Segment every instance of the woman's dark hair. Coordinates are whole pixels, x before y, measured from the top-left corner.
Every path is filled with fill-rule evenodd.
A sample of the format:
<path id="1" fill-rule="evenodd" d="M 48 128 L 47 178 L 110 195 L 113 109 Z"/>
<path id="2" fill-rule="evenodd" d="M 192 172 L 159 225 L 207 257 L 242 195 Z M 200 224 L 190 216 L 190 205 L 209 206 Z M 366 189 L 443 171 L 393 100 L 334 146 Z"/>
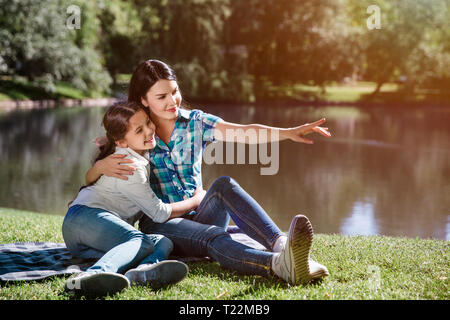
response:
<path id="1" fill-rule="evenodd" d="M 103 118 L 103 122 L 102 123 L 106 131 L 107 143 L 99 147 L 100 151 L 99 155 L 96 157 L 95 162 L 104 158 L 115 152 L 116 143 L 115 142 L 124 138 L 129 128 L 129 119 L 140 110 L 143 110 L 148 115 L 149 111 L 139 103 L 123 101 L 118 101 L 108 108 Z"/>
<path id="2" fill-rule="evenodd" d="M 131 78 L 129 87 L 128 98 L 128 102 L 133 102 L 141 104 L 141 98 L 145 97 L 149 89 L 159 80 L 170 80 L 177 81 L 176 75 L 170 66 L 163 62 L 158 60 L 153 60 L 152 59 L 141 62 L 134 71 Z"/>

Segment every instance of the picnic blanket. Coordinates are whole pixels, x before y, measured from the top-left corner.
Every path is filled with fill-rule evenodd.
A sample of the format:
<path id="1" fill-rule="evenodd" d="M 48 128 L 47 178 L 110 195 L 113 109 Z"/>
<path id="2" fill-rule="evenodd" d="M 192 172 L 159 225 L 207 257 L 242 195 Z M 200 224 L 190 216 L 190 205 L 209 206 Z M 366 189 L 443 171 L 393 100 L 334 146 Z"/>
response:
<path id="1" fill-rule="evenodd" d="M 13 281 L 22 281 L 41 280 L 51 276 L 71 274 L 85 270 L 95 263 L 96 259 L 85 259 L 75 258 L 72 256 L 64 243 L 40 242 L 26 242 L 22 243 L 0 244 L 0 281 L 4 282 Z M 265 250 L 266 248 L 243 233 L 230 233 L 233 239 L 251 247 L 258 249 Z M 172 259 L 177 259 L 185 262 L 202 261 L 206 261 L 211 260 L 207 257 L 203 258 L 191 257 L 169 257 Z"/>

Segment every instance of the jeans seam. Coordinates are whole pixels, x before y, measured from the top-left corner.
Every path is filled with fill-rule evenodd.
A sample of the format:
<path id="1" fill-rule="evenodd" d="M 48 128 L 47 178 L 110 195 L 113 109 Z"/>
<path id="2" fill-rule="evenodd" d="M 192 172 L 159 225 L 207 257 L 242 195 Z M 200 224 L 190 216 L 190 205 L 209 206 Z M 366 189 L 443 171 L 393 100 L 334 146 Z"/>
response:
<path id="1" fill-rule="evenodd" d="M 264 233 L 260 232 L 258 228 L 252 223 L 251 224 L 251 220 L 245 219 L 248 218 L 244 215 L 241 215 L 236 212 L 238 212 L 235 207 L 230 204 L 229 202 L 221 193 L 217 192 L 215 193 L 219 194 L 219 195 L 223 202 L 225 202 L 232 210 L 234 214 L 244 221 L 245 221 L 246 224 L 251 227 L 253 231 L 259 235 L 264 239 L 266 239 L 267 238 Z M 273 247 L 273 241 L 271 244 L 271 240 L 272 242 L 274 237 L 273 235 L 270 240 L 268 240 L 271 250 Z"/>
<path id="2" fill-rule="evenodd" d="M 213 250 L 216 254 L 231 260 L 242 263 L 256 266 L 260 267 L 267 271 L 267 273 L 270 273 L 270 268 L 272 268 L 268 265 L 265 265 L 254 262 L 249 261 L 245 260 L 246 259 L 240 260 L 235 258 L 221 253 L 222 252 L 218 250 L 212 246 L 211 245 L 211 250 Z"/>

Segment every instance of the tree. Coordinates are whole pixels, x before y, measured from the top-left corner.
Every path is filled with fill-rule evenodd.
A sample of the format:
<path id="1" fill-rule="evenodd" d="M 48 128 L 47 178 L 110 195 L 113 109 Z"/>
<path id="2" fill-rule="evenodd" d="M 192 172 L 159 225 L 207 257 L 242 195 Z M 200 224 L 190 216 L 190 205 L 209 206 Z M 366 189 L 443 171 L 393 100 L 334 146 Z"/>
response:
<path id="1" fill-rule="evenodd" d="M 275 1 L 265 0 L 233 1 L 233 14 L 228 25 L 228 33 L 235 35 L 232 44 L 236 45 L 240 44 L 246 46 L 248 51 L 248 72 L 253 75 L 258 86 L 267 80 L 275 84 L 298 83 L 312 83 L 323 87 L 329 81 L 338 80 L 352 71 L 352 63 L 349 46 L 351 30 L 346 24 L 345 15 L 345 2 L 340 0 L 281 0 Z"/>
<path id="2" fill-rule="evenodd" d="M 95 47 L 97 39 L 98 25 L 96 19 L 96 6 L 91 1 L 85 0 L 72 1 L 66 0 L 44 0 L 40 1 L 26 0 L 0 0 L 0 58 L 1 70 L 3 74 L 26 76 L 30 81 L 44 88 L 48 91 L 53 91 L 55 82 L 61 80 L 69 82 L 79 89 L 93 91 L 107 91 L 111 81 L 108 73 L 103 70 L 101 57 Z M 71 29 L 67 27 L 68 14 L 66 9 L 71 5 L 78 5 L 81 10 L 81 29 Z"/>
<path id="3" fill-rule="evenodd" d="M 416 86 L 428 81 L 438 74 L 443 74 L 445 70 L 449 70 L 449 51 L 445 52 L 445 47 L 449 44 L 444 39 L 450 28 L 449 9 L 450 0 L 417 0 L 377 1 L 381 14 L 381 29 L 367 30 L 366 25 L 362 23 L 368 16 L 365 9 L 374 2 L 365 0 L 349 3 L 349 11 L 353 22 L 359 22 L 361 32 L 358 39 L 359 47 L 359 53 L 363 58 L 362 75 L 365 79 L 378 82 L 374 94 L 378 93 L 382 85 L 389 81 L 398 81 L 399 77 L 405 78 L 410 91 Z"/>

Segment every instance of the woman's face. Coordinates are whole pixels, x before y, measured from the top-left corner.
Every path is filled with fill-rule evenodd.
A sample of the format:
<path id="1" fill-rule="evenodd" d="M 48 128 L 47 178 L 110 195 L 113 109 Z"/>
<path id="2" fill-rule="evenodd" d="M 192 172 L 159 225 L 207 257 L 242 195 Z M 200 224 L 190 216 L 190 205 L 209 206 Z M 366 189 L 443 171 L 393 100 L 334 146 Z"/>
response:
<path id="1" fill-rule="evenodd" d="M 182 99 L 181 94 L 179 91 L 178 85 L 176 81 L 160 79 L 150 88 L 145 97 L 141 99 L 142 105 L 149 107 L 151 113 L 152 119 L 157 121 L 158 119 L 165 120 L 173 120 L 177 118 Z"/>

